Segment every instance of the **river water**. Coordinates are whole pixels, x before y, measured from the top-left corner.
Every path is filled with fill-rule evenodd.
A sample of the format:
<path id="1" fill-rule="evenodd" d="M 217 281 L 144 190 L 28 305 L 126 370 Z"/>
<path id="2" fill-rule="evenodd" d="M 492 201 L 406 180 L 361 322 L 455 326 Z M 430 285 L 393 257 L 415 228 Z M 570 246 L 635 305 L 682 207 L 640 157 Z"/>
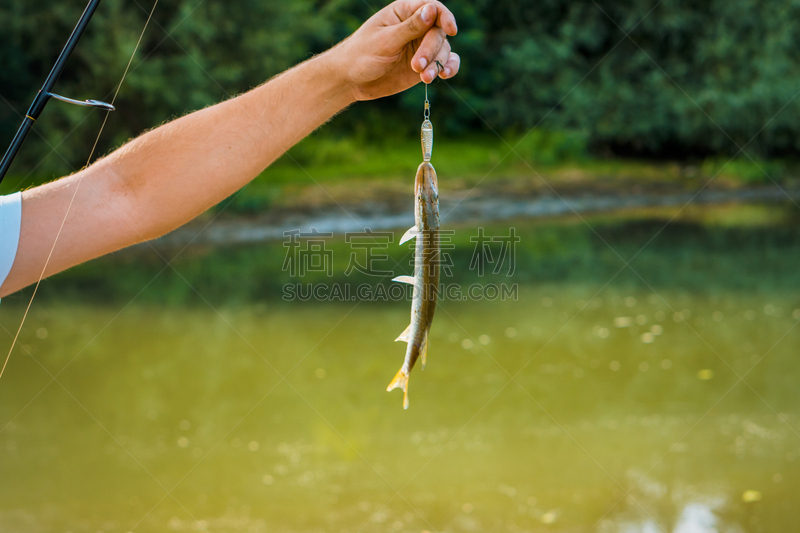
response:
<path id="1" fill-rule="evenodd" d="M 755 532 L 792 530 L 800 517 L 800 395 L 797 391 L 800 302 L 797 273 L 800 238 L 790 212 L 770 207 L 732 209 L 663 228 L 663 215 L 515 223 L 520 240 L 514 272 L 454 277 L 460 285 L 515 284 L 517 293 L 506 298 L 450 298 L 440 303 L 431 335 L 427 368 L 415 368 L 410 381 L 410 409 L 402 411 L 402 393 L 384 389 L 401 364 L 405 346 L 392 341 L 408 323 L 408 301 L 286 301 L 275 288 L 256 290 L 243 263 L 247 250 L 188 251 L 154 282 L 80 298 L 78 289 L 98 285 L 98 279 L 125 277 L 131 258 L 112 258 L 44 284 L 0 385 L 0 530 L 57 532 L 194 531 L 306 532 L 441 531 Z M 0 323 L 10 333 L 19 323 L 26 298 L 4 299 Z M 475 247 L 467 237 L 456 239 L 454 270 L 469 270 Z M 273 275 L 275 284 L 288 282 L 276 273 L 256 268 L 253 278 Z M 220 286 L 198 274 L 213 267 Z M 282 259 L 286 248 L 276 242 L 270 252 Z M 170 290 L 187 283 L 192 291 Z M 244 284 L 250 298 L 235 291 Z M 456 230 L 474 236 L 473 227 Z"/>

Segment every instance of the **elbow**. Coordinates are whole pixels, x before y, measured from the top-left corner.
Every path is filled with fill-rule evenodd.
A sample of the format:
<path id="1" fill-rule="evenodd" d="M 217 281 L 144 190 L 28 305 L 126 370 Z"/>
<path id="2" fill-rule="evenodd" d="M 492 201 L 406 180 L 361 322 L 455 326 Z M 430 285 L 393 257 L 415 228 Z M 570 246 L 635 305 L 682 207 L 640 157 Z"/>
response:
<path id="1" fill-rule="evenodd" d="M 159 218 L 153 216 L 153 200 L 143 180 L 134 172 L 128 172 L 115 153 L 110 157 L 99 161 L 86 171 L 93 171 L 97 178 L 91 180 L 98 204 L 97 208 L 108 213 L 108 226 L 117 228 L 118 249 L 157 238 L 170 231 Z"/>

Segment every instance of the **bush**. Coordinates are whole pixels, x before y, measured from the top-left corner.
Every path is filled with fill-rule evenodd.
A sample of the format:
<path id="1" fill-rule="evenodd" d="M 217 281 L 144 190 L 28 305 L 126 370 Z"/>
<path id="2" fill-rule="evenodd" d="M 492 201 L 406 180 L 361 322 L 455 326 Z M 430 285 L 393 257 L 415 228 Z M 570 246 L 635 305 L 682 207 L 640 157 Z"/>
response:
<path id="1" fill-rule="evenodd" d="M 587 154 L 586 136 L 580 132 L 570 131 L 550 131 L 538 129 L 534 129 L 522 138 L 516 146 L 515 151 L 531 164 L 548 165 L 584 159 Z"/>
<path id="2" fill-rule="evenodd" d="M 478 132 L 546 130 L 525 141 L 525 151 L 540 162 L 556 161 L 584 152 L 586 145 L 596 152 L 676 158 L 697 158 L 736 153 L 740 146 L 759 158 L 796 155 L 800 152 L 800 102 L 795 81 L 800 75 L 800 1 L 713 0 L 700 3 L 683 0 L 536 0 L 448 0 L 448 5 L 458 16 L 460 32 L 452 43 L 463 59 L 461 74 L 452 80 L 434 82 L 430 92 L 438 133 L 472 135 Z M 161 0 L 118 98 L 97 152 L 103 153 L 156 124 L 246 90 L 343 39 L 373 12 L 362 0 L 271 2 L 247 0 L 225 4 L 190 0 Z M 82 2 L 52 3 L 41 0 L 0 0 L 0 86 L 7 105 L 0 104 L 0 145 L 6 146 L 83 8 Z M 108 0 L 102 3 L 58 84 L 58 93 L 80 98 L 110 98 L 146 19 L 146 11 L 135 2 Z M 41 176 L 64 174 L 83 165 L 103 114 L 53 102 L 35 125 L 43 140 L 32 134 L 13 171 L 23 175 L 35 167 Z M 417 118 L 421 112 L 422 87 L 394 97 L 353 107 L 325 128 L 367 140 L 417 135 Z M 313 154 L 298 148 L 296 157 L 340 162 L 340 145 L 317 145 Z"/>

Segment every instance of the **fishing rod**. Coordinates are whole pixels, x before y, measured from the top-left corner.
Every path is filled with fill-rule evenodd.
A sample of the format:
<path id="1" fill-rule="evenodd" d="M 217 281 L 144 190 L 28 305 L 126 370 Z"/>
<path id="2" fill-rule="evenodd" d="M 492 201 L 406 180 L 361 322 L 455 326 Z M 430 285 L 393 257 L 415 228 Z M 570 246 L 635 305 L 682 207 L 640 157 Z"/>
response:
<path id="1" fill-rule="evenodd" d="M 111 104 L 96 100 L 89 100 L 81 101 L 65 97 L 51 92 L 54 86 L 64 69 L 68 60 L 99 4 L 101 0 L 90 0 L 87 5 L 39 92 L 34 99 L 11 143 L 0 163 L 0 183 L 2 181 L 36 120 L 37 120 L 48 102 L 52 98 L 74 105 L 97 108 L 107 111 L 112 111 L 116 108 Z"/>

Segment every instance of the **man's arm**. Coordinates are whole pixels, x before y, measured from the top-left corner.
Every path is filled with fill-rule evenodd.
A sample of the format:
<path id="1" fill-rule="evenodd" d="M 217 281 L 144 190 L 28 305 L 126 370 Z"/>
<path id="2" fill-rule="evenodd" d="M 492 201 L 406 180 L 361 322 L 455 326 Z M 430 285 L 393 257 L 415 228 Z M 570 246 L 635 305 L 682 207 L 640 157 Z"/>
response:
<path id="1" fill-rule="evenodd" d="M 436 60 L 446 68 L 438 76 L 453 77 L 461 64 L 445 37 L 457 33 L 454 16 L 440 3 L 423 0 L 398 0 L 377 13 L 349 38 L 327 52 L 292 69 L 248 93 L 181 118 L 146 133 L 78 173 L 23 193 L 21 230 L 17 256 L 8 277 L 0 289 L 0 297 L 37 281 L 46 263 L 45 276 L 130 245 L 159 236 L 182 225 L 244 186 L 298 141 L 354 101 L 372 99 L 400 92 L 422 81 L 428 83 L 437 77 Z"/>

